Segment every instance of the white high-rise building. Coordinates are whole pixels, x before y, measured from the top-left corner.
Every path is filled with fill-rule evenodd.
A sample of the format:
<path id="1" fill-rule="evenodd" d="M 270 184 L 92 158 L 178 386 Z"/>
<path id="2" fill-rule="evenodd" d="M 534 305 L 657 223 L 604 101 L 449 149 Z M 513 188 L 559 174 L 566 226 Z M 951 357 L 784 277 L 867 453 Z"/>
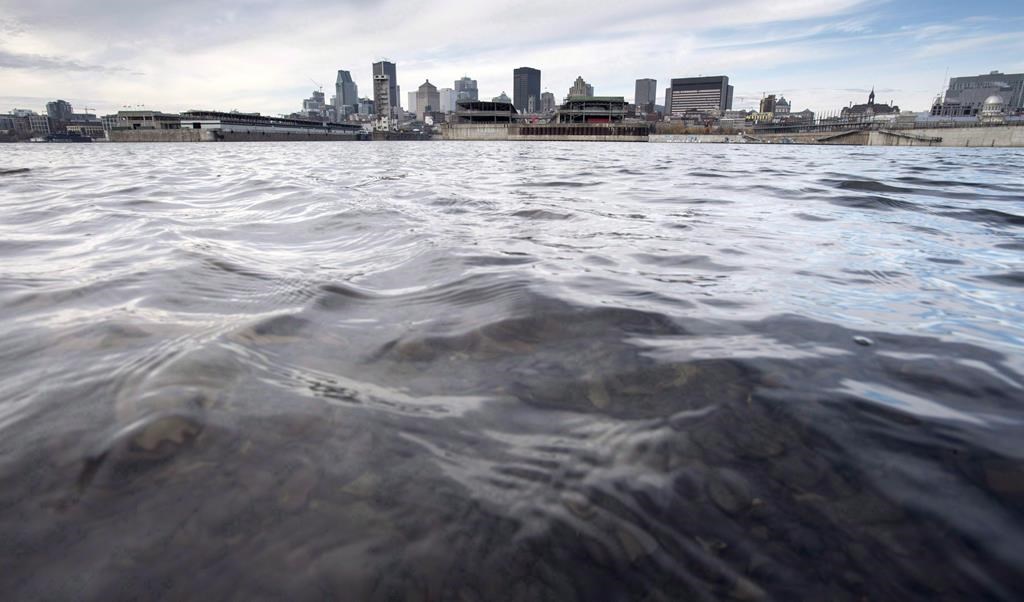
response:
<path id="1" fill-rule="evenodd" d="M 408 101 L 408 105 L 406 108 L 407 111 L 415 114 L 419 112 L 417 112 L 417 92 L 408 92 L 407 95 Z"/>
<path id="2" fill-rule="evenodd" d="M 451 88 L 443 88 L 439 90 L 440 100 L 440 110 L 446 113 L 456 112 L 456 103 L 458 96 L 456 91 Z"/>

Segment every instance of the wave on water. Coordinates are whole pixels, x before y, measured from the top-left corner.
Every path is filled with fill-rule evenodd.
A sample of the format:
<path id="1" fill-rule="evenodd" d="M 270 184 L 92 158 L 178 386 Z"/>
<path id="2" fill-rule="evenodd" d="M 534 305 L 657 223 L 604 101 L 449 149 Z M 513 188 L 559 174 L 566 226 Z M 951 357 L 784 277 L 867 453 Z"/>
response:
<path id="1" fill-rule="evenodd" d="M 1023 586 L 1019 557 L 1024 541 L 1024 409 L 1024 306 L 1020 298 L 1024 154 L 1016 150 L 870 149 L 621 144 L 261 143 L 174 145 L 13 145 L 0 174 L 0 493 L 0 590 L 8 599 L 144 598 L 423 600 L 1014 600 Z"/>

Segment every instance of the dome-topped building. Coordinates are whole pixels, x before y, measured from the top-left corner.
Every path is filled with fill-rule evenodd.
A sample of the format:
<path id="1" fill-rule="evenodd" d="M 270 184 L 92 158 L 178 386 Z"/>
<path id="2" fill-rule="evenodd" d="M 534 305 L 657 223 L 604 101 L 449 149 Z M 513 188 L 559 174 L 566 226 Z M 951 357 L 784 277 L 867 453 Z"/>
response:
<path id="1" fill-rule="evenodd" d="M 1004 121 L 1005 107 L 1005 100 L 999 95 L 994 94 L 987 97 L 984 102 L 981 113 L 981 120 L 987 122 L 1000 122 Z"/>
<path id="2" fill-rule="evenodd" d="M 983 107 L 983 114 L 986 114 L 994 112 L 1002 113 L 1006 107 L 1003 99 L 1000 95 L 991 95 L 984 100 Z"/>

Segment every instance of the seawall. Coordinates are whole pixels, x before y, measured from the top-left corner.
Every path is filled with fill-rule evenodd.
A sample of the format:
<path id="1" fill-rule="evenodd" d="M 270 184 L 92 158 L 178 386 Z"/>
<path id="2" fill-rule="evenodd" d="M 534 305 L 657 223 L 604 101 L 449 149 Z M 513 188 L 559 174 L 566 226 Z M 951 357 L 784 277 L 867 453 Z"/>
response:
<path id="1" fill-rule="evenodd" d="M 952 128 L 929 128 L 905 130 L 880 130 L 870 132 L 870 146 L 928 146 L 951 147 L 1024 147 L 1024 126 L 989 126 L 987 127 Z"/>
<path id="2" fill-rule="evenodd" d="M 505 141 L 509 139 L 509 124 L 450 124 L 442 129 L 442 136 L 444 140 L 477 141 Z"/>
<path id="3" fill-rule="evenodd" d="M 212 131 L 188 129 L 156 130 L 129 130 L 109 130 L 108 139 L 112 142 L 191 142 L 212 141 Z"/>
<path id="4" fill-rule="evenodd" d="M 352 141 L 359 140 L 360 136 L 353 134 L 334 134 L 286 132 L 282 133 L 264 132 L 237 132 L 214 130 L 190 129 L 155 130 L 143 130 L 110 130 L 109 135 L 110 142 L 230 142 L 253 141 Z"/>
<path id="5" fill-rule="evenodd" d="M 650 135 L 650 141 L 664 143 L 765 143 L 881 146 L 987 147 L 1024 147 L 1024 126 L 1001 126 L 949 128 L 931 128 L 863 130 L 854 130 L 843 132 L 830 132 L 771 134 L 702 134 Z"/>

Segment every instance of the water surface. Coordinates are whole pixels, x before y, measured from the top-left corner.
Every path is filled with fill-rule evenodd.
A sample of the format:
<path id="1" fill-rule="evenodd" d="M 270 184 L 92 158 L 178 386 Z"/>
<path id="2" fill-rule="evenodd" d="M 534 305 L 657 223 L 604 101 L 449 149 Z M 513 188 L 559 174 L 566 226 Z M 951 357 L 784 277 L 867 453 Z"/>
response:
<path id="1" fill-rule="evenodd" d="M 174 145 L 7 145 L 0 148 L 0 587 L 5 599 L 692 600 L 1012 600 L 1024 586 L 1024 408 L 1024 152 L 1018 150 L 767 146 L 436 142 L 432 143 L 258 143 Z"/>

